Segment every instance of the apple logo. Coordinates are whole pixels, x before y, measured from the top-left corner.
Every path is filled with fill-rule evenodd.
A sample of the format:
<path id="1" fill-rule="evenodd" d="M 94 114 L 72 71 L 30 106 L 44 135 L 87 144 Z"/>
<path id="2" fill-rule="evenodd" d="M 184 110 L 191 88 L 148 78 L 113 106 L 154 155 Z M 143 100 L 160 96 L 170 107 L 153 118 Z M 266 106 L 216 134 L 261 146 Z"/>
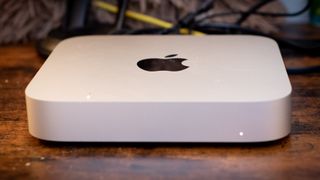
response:
<path id="1" fill-rule="evenodd" d="M 143 59 L 138 62 L 137 65 L 140 68 L 147 71 L 180 71 L 185 69 L 189 67 L 182 64 L 182 62 L 188 59 L 183 58 L 176 58 L 177 54 L 171 54 L 169 55 L 168 55 L 163 58 L 153 58 Z"/>

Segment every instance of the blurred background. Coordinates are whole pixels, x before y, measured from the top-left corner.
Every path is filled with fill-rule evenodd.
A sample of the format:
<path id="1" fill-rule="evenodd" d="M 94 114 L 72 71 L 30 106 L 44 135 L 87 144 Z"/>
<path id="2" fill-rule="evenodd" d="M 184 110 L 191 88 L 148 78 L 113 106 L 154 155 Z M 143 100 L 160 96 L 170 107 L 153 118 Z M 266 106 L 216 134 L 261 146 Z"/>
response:
<path id="1" fill-rule="evenodd" d="M 96 0 L 20 0 L 11 1 L 0 0 L 0 45 L 31 42 L 35 42 L 40 55 L 47 57 L 57 43 L 66 38 L 81 35 L 104 34 L 192 34 L 196 35 L 213 34 L 252 34 L 270 37 L 278 41 L 281 47 L 312 53 L 319 53 L 319 42 L 316 38 L 319 33 L 320 17 L 320 0 L 205 0 L 201 1 L 197 0 Z"/>

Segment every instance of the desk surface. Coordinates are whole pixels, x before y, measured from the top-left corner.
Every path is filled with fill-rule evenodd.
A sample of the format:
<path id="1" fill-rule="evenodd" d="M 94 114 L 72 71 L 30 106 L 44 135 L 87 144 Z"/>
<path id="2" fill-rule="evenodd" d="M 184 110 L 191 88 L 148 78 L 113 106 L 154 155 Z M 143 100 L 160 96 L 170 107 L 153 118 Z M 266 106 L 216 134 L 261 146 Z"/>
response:
<path id="1" fill-rule="evenodd" d="M 101 179 L 118 178 L 122 179 L 128 177 L 148 179 L 161 178 L 191 178 L 195 179 L 212 177 L 219 178 L 236 178 L 244 179 L 251 178 L 278 179 L 299 178 L 299 179 L 320 177 L 320 74 L 298 75 L 291 75 L 290 79 L 293 86 L 292 101 L 293 105 L 292 116 L 292 132 L 290 136 L 275 142 L 255 144 L 127 144 L 87 143 L 83 144 L 75 143 L 50 143 L 37 140 L 29 135 L 27 127 L 27 120 L 24 96 L 24 89 L 28 83 L 42 64 L 43 60 L 37 56 L 36 52 L 32 45 L 19 45 L 0 47 L 0 179 L 69 179 L 88 178 Z M 286 64 L 292 66 L 299 64 L 319 64 L 320 57 L 295 56 L 290 55 L 284 57 Z"/>

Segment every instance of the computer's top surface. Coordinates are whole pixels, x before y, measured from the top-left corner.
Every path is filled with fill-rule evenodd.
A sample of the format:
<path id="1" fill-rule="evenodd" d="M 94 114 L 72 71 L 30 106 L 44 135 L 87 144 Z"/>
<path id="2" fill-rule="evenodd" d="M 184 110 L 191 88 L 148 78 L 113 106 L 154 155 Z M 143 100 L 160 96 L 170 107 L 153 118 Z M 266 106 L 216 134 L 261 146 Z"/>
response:
<path id="1" fill-rule="evenodd" d="M 46 101 L 79 102 L 83 101 L 100 102 L 254 102 L 275 100 L 289 95 L 291 91 L 291 86 L 277 45 L 273 40 L 257 36 L 142 36 L 87 36 L 68 39 L 60 43 L 52 53 L 27 88 L 26 95 L 30 98 Z"/>

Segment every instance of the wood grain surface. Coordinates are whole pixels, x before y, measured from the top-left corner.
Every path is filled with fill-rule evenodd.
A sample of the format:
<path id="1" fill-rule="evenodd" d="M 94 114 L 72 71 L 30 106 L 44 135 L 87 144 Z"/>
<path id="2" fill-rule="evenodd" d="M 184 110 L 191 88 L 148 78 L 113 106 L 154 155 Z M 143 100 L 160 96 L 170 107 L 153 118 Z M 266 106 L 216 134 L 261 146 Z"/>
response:
<path id="1" fill-rule="evenodd" d="M 41 141 L 30 136 L 28 132 L 24 92 L 26 86 L 44 62 L 37 54 L 33 45 L 21 45 L 0 47 L 0 179 L 109 179 L 113 178 L 120 179 L 252 179 L 320 179 L 320 74 L 292 75 L 290 79 L 293 87 L 292 102 L 292 133 L 287 137 L 278 141 L 266 143 L 250 144 L 153 144 L 81 143 L 55 143 Z M 319 64 L 320 57 L 296 56 L 284 56 L 285 61 L 288 66 L 292 66 L 304 64 Z"/>

